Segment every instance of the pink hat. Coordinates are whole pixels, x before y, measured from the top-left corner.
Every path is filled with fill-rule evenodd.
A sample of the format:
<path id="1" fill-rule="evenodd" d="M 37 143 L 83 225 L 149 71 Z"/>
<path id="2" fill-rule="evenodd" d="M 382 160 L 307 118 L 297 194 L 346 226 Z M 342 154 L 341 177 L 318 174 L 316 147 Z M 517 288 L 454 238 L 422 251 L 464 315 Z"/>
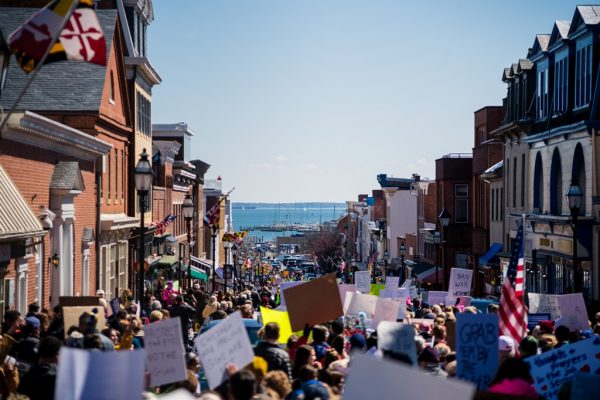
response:
<path id="1" fill-rule="evenodd" d="M 406 297 L 406 305 L 408 305 L 412 306 L 412 301 L 410 297 Z"/>

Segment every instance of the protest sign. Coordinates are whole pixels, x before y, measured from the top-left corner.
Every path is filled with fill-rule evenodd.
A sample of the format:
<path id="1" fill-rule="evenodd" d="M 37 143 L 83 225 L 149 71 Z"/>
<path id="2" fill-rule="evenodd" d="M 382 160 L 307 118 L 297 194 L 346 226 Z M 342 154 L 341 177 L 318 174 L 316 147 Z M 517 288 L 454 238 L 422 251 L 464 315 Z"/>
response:
<path id="1" fill-rule="evenodd" d="M 195 343 L 199 358 L 205 371 L 209 386 L 212 389 L 220 385 L 223 381 L 227 379 L 226 366 L 229 364 L 233 364 L 239 369 L 243 368 L 253 360 L 254 354 L 248 335 L 239 312 L 235 312 L 207 331 L 197 337 Z"/>
<path id="2" fill-rule="evenodd" d="M 172 318 L 165 320 L 156 322 L 144 326 L 144 347 L 146 355 L 146 369 L 150 374 L 150 386 L 155 387 L 174 382 L 182 381 L 186 379 L 186 367 L 182 337 L 181 318 Z"/>
<path id="3" fill-rule="evenodd" d="M 577 371 L 597 373 L 600 366 L 600 337 L 596 336 L 589 339 L 581 341 L 571 344 L 531 357 L 525 359 L 531 366 L 530 371 L 537 392 L 547 400 L 556 400 L 558 397 L 558 392 L 563 382 L 571 380 Z"/>
<path id="4" fill-rule="evenodd" d="M 353 293 L 352 297 L 345 315 L 356 315 L 360 312 L 365 312 L 367 318 L 372 319 L 375 312 L 375 310 L 378 297 L 373 295 L 358 293 Z"/>
<path id="5" fill-rule="evenodd" d="M 589 329 L 588 316 L 587 311 L 582 293 L 574 293 L 570 294 L 565 294 L 557 297 L 559 307 L 561 315 L 560 322 L 557 322 L 557 325 L 562 325 L 567 326 L 570 330 L 577 331 Z"/>
<path id="6" fill-rule="evenodd" d="M 387 276 L 385 282 L 385 288 L 388 289 L 398 289 L 399 285 L 399 281 L 400 277 L 394 276 Z"/>
<path id="7" fill-rule="evenodd" d="M 391 299 L 381 298 L 377 298 L 375 310 L 372 323 L 372 328 L 376 330 L 380 322 L 385 321 L 390 321 L 395 322 L 397 318 L 399 312 L 400 302 Z"/>
<path id="8" fill-rule="evenodd" d="M 457 367 L 457 377 L 471 382 L 475 384 L 479 390 L 484 390 L 490 385 L 496 374 L 499 362 L 498 339 L 498 315 L 494 314 L 469 314 L 461 313 L 457 315 L 456 355 Z"/>
<path id="9" fill-rule="evenodd" d="M 357 354 L 352 357 L 352 362 L 348 374 L 344 391 L 344 400 L 363 400 L 368 399 L 389 400 L 416 400 L 446 398 L 451 399 L 473 399 L 475 392 L 475 387 L 468 383 L 457 380 L 443 379 L 425 374 L 422 372 L 397 362 L 382 360 L 363 354 Z"/>
<path id="10" fill-rule="evenodd" d="M 431 306 L 438 304 L 439 305 L 446 305 L 446 299 L 448 295 L 448 291 L 429 291 L 428 296 L 427 304 Z"/>
<path id="11" fill-rule="evenodd" d="M 382 321 L 380 322 L 377 330 L 378 336 L 378 348 L 382 350 L 387 350 L 407 355 L 411 359 L 413 366 L 417 367 L 417 359 L 414 328 L 410 325 L 397 322 Z"/>
<path id="12" fill-rule="evenodd" d="M 356 285 L 352 284 L 344 284 L 342 285 L 338 285 L 338 289 L 340 294 L 340 298 L 342 303 L 343 304 L 345 300 L 347 291 L 348 292 L 356 292 L 357 290 Z"/>
<path id="13" fill-rule="evenodd" d="M 410 296 L 408 289 L 404 288 L 397 288 L 395 289 L 384 289 L 380 290 L 379 295 L 379 297 L 386 298 L 390 298 L 397 299 L 403 297 L 405 298 Z"/>
<path id="14" fill-rule="evenodd" d="M 262 324 L 264 327 L 267 323 L 274 322 L 278 323 L 280 328 L 280 332 L 279 343 L 286 344 L 288 339 L 292 335 L 292 331 L 288 314 L 286 311 L 280 311 L 268 309 L 269 308 L 260 307 L 261 319 Z M 300 331 L 300 336 L 302 333 Z"/>
<path id="15" fill-rule="evenodd" d="M 535 293 L 528 293 L 529 306 L 528 307 L 530 313 L 551 313 L 551 318 L 549 319 L 555 320 L 561 317 L 560 308 L 557 299 L 558 295 L 554 295 Z"/>
<path id="16" fill-rule="evenodd" d="M 291 282 L 283 282 L 280 286 L 280 306 L 284 308 L 286 307 L 286 303 L 284 293 L 285 289 L 297 286 L 306 282 L 302 281 L 293 281 Z"/>
<path id="17" fill-rule="evenodd" d="M 334 272 L 298 286 L 292 287 L 284 290 L 286 298 L 286 304 L 289 315 L 292 331 L 302 330 L 306 324 L 313 325 L 337 318 L 343 315 L 343 310 Z"/>
<path id="18" fill-rule="evenodd" d="M 528 330 L 532 331 L 541 321 L 551 320 L 551 314 L 549 313 L 527 313 L 527 318 Z"/>
<path id="19" fill-rule="evenodd" d="M 571 400 L 596 400 L 598 397 L 598 388 L 600 388 L 600 375 L 587 373 L 581 373 L 579 372 L 574 375 L 571 391 Z"/>
<path id="20" fill-rule="evenodd" d="M 343 304 L 343 310 L 345 316 L 346 314 L 351 302 L 353 295 L 357 292 L 346 292 L 345 298 Z"/>
<path id="21" fill-rule="evenodd" d="M 385 285 L 383 284 L 371 284 L 370 290 L 369 294 L 377 296 L 379 296 L 381 289 L 382 291 L 385 287 Z"/>
<path id="22" fill-rule="evenodd" d="M 161 400 L 193 400 L 197 398 L 197 397 L 192 394 L 186 389 L 180 388 L 182 389 L 177 389 L 161 395 L 158 398 Z"/>
<path id="23" fill-rule="evenodd" d="M 416 287 L 417 286 L 409 286 L 408 291 L 409 289 L 409 296 L 413 299 L 418 297 L 418 291 Z"/>
<path id="24" fill-rule="evenodd" d="M 412 280 L 410 279 L 406 279 L 403 283 L 401 287 L 402 288 L 407 288 L 411 286 L 412 282 Z"/>
<path id="25" fill-rule="evenodd" d="M 453 303 L 457 297 L 464 296 L 469 296 L 471 292 L 472 270 L 463 269 L 459 268 L 452 268 L 451 271 L 449 284 L 448 297 Z"/>
<path id="26" fill-rule="evenodd" d="M 98 296 L 59 296 L 59 305 L 63 307 L 84 306 L 96 306 L 100 304 Z"/>
<path id="27" fill-rule="evenodd" d="M 472 297 L 468 296 L 460 296 L 459 299 L 458 306 L 461 307 L 469 307 L 471 303 Z"/>
<path id="28" fill-rule="evenodd" d="M 368 271 L 356 271 L 354 274 L 355 280 L 355 284 L 357 288 L 357 290 L 361 292 L 362 293 L 367 294 L 370 292 L 371 284 L 371 279 L 370 272 Z"/>
<path id="29" fill-rule="evenodd" d="M 116 297 L 109 302 L 112 313 L 113 314 L 115 314 L 119 312 L 120 310 L 120 301 L 118 297 Z"/>
<path id="30" fill-rule="evenodd" d="M 96 315 L 97 321 L 96 327 L 100 330 L 104 329 L 106 324 L 104 310 L 102 306 L 97 305 L 95 306 L 79 306 L 63 307 L 63 315 L 65 332 L 72 326 L 79 326 L 79 317 L 86 311 L 94 313 Z"/>
<path id="31" fill-rule="evenodd" d="M 55 399 L 68 400 L 93 399 L 140 399 L 144 388 L 144 362 L 145 350 L 101 352 L 70 348 L 63 346 L 60 350 L 54 397 Z"/>
<path id="32" fill-rule="evenodd" d="M 394 299 L 396 302 L 397 300 L 399 304 L 397 316 L 397 319 L 400 320 L 406 319 L 407 315 L 407 309 L 406 298 L 402 297 L 398 299 Z"/>

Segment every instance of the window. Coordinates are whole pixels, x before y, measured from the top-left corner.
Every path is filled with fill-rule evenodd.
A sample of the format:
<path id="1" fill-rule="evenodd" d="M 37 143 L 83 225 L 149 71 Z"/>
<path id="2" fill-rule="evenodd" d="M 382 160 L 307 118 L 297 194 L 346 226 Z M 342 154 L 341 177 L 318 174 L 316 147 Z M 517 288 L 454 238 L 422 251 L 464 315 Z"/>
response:
<path id="1" fill-rule="evenodd" d="M 503 188 L 500 188 L 500 211 L 499 220 L 501 221 L 503 220 L 504 202 L 504 197 Z"/>
<path id="2" fill-rule="evenodd" d="M 456 223 L 468 223 L 468 184 L 455 184 L 455 217 L 454 219 Z"/>
<path id="3" fill-rule="evenodd" d="M 110 72 L 109 83 L 109 101 L 111 104 L 115 104 L 115 94 L 114 79 L 114 75 L 113 71 Z"/>
<path id="4" fill-rule="evenodd" d="M 86 296 L 90 294 L 89 291 L 89 256 L 90 252 L 88 249 L 84 249 L 86 250 L 83 250 L 82 263 L 82 296 Z"/>
<path id="5" fill-rule="evenodd" d="M 119 150 L 115 148 L 114 159 L 114 200 L 115 200 L 114 204 L 117 204 L 118 196 L 118 186 L 119 176 L 118 165 L 119 167 L 118 156 Z M 121 175 L 125 172 L 121 171 Z"/>
<path id="6" fill-rule="evenodd" d="M 536 101 L 536 116 L 538 120 L 545 119 L 548 115 L 548 66 L 547 62 L 543 63 L 539 63 L 538 67 L 539 69 L 537 76 Z"/>
<path id="7" fill-rule="evenodd" d="M 107 184 L 107 204 L 111 204 L 111 177 L 112 157 L 110 151 L 107 157 L 108 161 L 107 170 L 107 176 L 106 180 Z"/>
<path id="8" fill-rule="evenodd" d="M 151 134 L 151 114 L 150 112 L 151 108 L 151 104 L 149 100 L 143 95 L 139 92 L 137 92 L 137 130 L 143 134 L 150 136 Z"/>
<path id="9" fill-rule="evenodd" d="M 563 57 L 555 62 L 554 81 L 554 103 L 553 110 L 556 115 L 564 112 L 567 110 L 568 100 L 568 57 Z"/>
<path id="10" fill-rule="evenodd" d="M 533 210 L 539 212 L 543 212 L 544 205 L 543 202 L 544 191 L 543 172 L 543 168 L 541 154 L 539 151 L 536 156 L 535 167 L 534 171 L 533 202 Z"/>
<path id="11" fill-rule="evenodd" d="M 19 259 L 24 263 L 18 263 L 17 278 L 18 278 L 17 285 L 17 310 L 23 315 L 27 314 L 27 310 L 28 300 L 27 291 L 28 287 L 27 282 L 27 261 L 23 259 Z"/>
<path id="12" fill-rule="evenodd" d="M 553 154 L 550 175 L 550 213 L 553 215 L 562 215 L 562 206 L 564 195 L 562 184 L 562 169 L 560 153 L 556 147 Z"/>
<path id="13" fill-rule="evenodd" d="M 124 202 L 124 193 L 126 189 L 126 184 L 125 180 L 126 174 L 126 169 L 125 162 L 124 151 L 122 148 L 121 153 L 121 201 Z"/>
<path id="14" fill-rule="evenodd" d="M 106 289 L 107 298 L 112 298 L 113 291 L 116 286 L 116 274 L 117 252 L 117 244 L 110 244 L 110 256 L 109 269 L 107 272 L 108 277 L 108 281 Z"/>
<path id="15" fill-rule="evenodd" d="M 35 290 L 36 296 L 40 305 L 43 304 L 42 292 L 43 280 L 44 257 L 43 252 L 43 245 L 40 243 L 35 246 L 35 266 L 36 276 L 35 283 L 36 285 Z"/>
<path id="16" fill-rule="evenodd" d="M 591 98 L 591 87 L 592 81 L 591 77 L 592 59 L 592 44 L 587 40 L 585 43 L 578 43 L 577 45 L 575 71 L 575 108 L 586 106 L 589 102 Z"/>
<path id="17" fill-rule="evenodd" d="M 516 198 L 517 200 L 517 159 L 518 158 L 514 157 L 513 171 L 512 186 L 512 195 L 513 199 L 512 202 L 513 208 L 516 208 L 517 203 Z"/>
<path id="18" fill-rule="evenodd" d="M 525 177 L 526 179 L 525 170 L 525 154 L 521 154 L 521 167 L 522 165 L 521 174 L 521 183 L 520 188 L 521 192 L 520 201 L 520 205 L 523 209 L 525 206 Z"/>
<path id="19" fill-rule="evenodd" d="M 127 263 L 128 257 L 128 241 L 119 241 L 118 244 L 118 275 L 117 282 L 119 290 L 127 287 L 127 273 L 128 267 Z M 113 295 L 117 296 L 118 292 Z"/>

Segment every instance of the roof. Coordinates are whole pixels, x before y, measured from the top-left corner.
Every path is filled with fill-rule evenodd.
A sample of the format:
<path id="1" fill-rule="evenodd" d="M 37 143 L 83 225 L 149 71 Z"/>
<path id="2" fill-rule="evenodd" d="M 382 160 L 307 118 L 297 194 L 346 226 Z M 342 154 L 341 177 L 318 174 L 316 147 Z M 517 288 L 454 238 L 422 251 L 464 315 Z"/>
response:
<path id="1" fill-rule="evenodd" d="M 571 22 L 567 20 L 560 20 L 562 21 L 557 21 L 555 22 L 555 26 L 557 30 L 560 35 L 561 39 L 565 40 L 568 39 L 568 35 Z"/>
<path id="2" fill-rule="evenodd" d="M 101 66 L 85 62 L 66 61 L 47 64 L 42 67 L 18 105 L 16 110 L 51 111 L 98 111 L 100 107 L 106 75 L 106 66 Z M 11 57 L 6 79 L 5 87 L 0 98 L 0 104 L 6 109 L 11 107 L 30 76 L 24 73 L 17 64 L 15 58 Z M 39 9 L 31 8 L 0 7 L 0 32 L 2 36 L 7 37 Z M 116 22 L 116 10 L 103 10 L 95 10 L 106 40 L 107 58 L 110 50 Z"/>
<path id="3" fill-rule="evenodd" d="M 534 64 L 528 59 L 519 59 L 518 66 L 518 72 L 520 72 L 532 69 Z"/>
<path id="4" fill-rule="evenodd" d="M 29 206 L 12 180 L 1 165 L 0 167 L 0 241 L 23 239 L 44 234 L 43 228 L 39 220 L 33 213 Z"/>
<path id="5" fill-rule="evenodd" d="M 501 160 L 501 161 L 493 165 L 487 169 L 485 170 L 483 174 L 493 174 L 503 168 L 503 160 Z"/>
<path id="6" fill-rule="evenodd" d="M 50 189 L 83 191 L 85 189 L 78 162 L 74 161 L 66 162 L 68 161 L 60 161 L 55 166 L 53 175 L 50 184 Z"/>
<path id="7" fill-rule="evenodd" d="M 582 19 L 586 25 L 595 25 L 600 23 L 600 6 L 596 5 L 581 5 L 576 7 L 576 9 L 579 13 Z"/>

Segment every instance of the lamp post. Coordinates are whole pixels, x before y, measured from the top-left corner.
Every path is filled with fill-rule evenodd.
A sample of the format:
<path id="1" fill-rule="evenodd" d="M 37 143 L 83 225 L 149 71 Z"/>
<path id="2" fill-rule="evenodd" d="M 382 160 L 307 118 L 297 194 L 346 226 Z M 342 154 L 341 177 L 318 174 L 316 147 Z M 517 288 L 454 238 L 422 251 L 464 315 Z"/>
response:
<path id="1" fill-rule="evenodd" d="M 229 259 L 228 254 L 228 249 L 230 249 L 231 243 L 232 242 L 225 242 L 223 247 L 224 249 L 224 260 L 223 269 L 224 287 L 224 291 L 226 294 L 227 290 L 227 268 Z"/>
<path id="2" fill-rule="evenodd" d="M 405 280 L 406 278 L 405 265 L 405 250 L 406 250 L 404 241 L 402 241 L 399 249 L 401 258 L 401 270 L 402 280 Z"/>
<path id="3" fill-rule="evenodd" d="M 152 171 L 150 162 L 145 147 L 134 170 L 135 185 L 139 198 L 140 224 L 140 230 L 138 262 L 139 267 L 138 276 L 138 300 L 143 310 L 144 288 L 145 282 L 144 275 L 145 253 L 145 231 L 144 216 L 147 206 L 146 201 L 152 182 Z"/>
<path id="4" fill-rule="evenodd" d="M 577 249 L 578 251 L 577 222 L 583 199 L 583 193 L 581 188 L 578 183 L 577 179 L 573 178 L 570 186 L 566 195 L 570 210 L 572 220 L 573 242 L 573 258 L 574 280 L 574 293 L 583 292 L 583 278 L 581 269 L 579 263 Z"/>
<path id="5" fill-rule="evenodd" d="M 444 284 L 444 289 L 446 286 L 447 262 L 447 248 L 446 244 L 447 240 L 447 228 L 450 222 L 451 216 L 447 209 L 444 206 L 438 218 L 442 227 L 442 235 L 441 240 L 443 251 L 443 256 Z"/>
<path id="6" fill-rule="evenodd" d="M 218 225 L 214 224 L 211 227 L 212 232 L 211 236 L 212 240 L 212 259 L 213 257 L 212 264 L 212 289 L 213 293 L 215 291 L 216 281 L 216 239 L 218 232 Z"/>
<path id="7" fill-rule="evenodd" d="M 438 258 L 439 248 L 441 242 L 440 233 L 438 232 L 434 232 L 434 236 L 433 238 L 435 246 L 436 251 L 435 260 L 436 276 L 435 278 L 436 290 L 439 290 L 439 262 Z"/>
<path id="8" fill-rule="evenodd" d="M 186 224 L 187 235 L 188 257 L 188 276 L 187 285 L 188 289 L 192 287 L 191 264 L 190 260 L 191 250 L 191 222 L 194 215 L 194 205 L 190 194 L 186 192 L 185 198 L 182 205 L 183 216 L 185 220 Z"/>
<path id="9" fill-rule="evenodd" d="M 231 251 L 233 259 L 232 261 L 233 263 L 233 281 L 232 286 L 234 289 L 234 294 L 236 291 L 236 287 L 239 285 L 238 272 L 237 251 L 238 252 L 237 246 L 234 243 L 232 247 L 231 246 Z"/>

